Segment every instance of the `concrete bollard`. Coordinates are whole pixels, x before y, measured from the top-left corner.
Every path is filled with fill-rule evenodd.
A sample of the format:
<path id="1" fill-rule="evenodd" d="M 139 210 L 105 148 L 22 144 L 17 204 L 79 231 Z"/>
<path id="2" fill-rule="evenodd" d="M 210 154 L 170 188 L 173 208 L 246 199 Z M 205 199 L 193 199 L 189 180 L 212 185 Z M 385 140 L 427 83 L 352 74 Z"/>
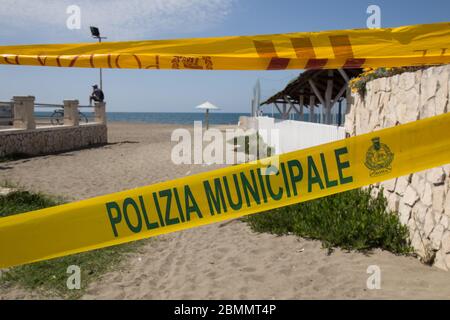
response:
<path id="1" fill-rule="evenodd" d="M 79 101 L 77 100 L 65 100 L 63 101 L 64 105 L 64 125 L 73 126 L 78 126 L 79 124 L 79 110 L 78 112 Z"/>
<path id="2" fill-rule="evenodd" d="M 106 124 L 106 103 L 104 102 L 95 102 L 94 108 L 95 114 L 95 122 L 98 123 L 102 124 Z"/>
<path id="3" fill-rule="evenodd" d="M 34 115 L 34 106 L 35 96 L 14 96 L 13 99 L 14 117 L 13 124 L 14 128 L 29 130 L 35 129 L 36 127 Z"/>

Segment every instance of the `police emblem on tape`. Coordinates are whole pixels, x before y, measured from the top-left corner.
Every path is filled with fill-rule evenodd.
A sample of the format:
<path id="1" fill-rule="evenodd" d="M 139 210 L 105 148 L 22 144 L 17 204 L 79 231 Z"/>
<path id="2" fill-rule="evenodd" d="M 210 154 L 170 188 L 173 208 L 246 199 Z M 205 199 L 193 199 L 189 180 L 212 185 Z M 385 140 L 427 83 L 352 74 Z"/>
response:
<path id="1" fill-rule="evenodd" d="M 371 171 L 369 176 L 373 177 L 383 175 L 389 173 L 392 169 L 391 165 L 394 159 L 394 154 L 387 145 L 380 142 L 380 137 L 372 138 L 372 146 L 368 150 L 366 154 L 365 166 Z"/>

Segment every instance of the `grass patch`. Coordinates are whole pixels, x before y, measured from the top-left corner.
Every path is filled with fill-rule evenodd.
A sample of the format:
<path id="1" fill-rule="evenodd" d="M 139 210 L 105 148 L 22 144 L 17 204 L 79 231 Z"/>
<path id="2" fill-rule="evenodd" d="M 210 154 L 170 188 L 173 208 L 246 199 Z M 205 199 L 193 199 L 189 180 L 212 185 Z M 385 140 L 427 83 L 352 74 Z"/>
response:
<path id="1" fill-rule="evenodd" d="M 409 234 L 406 226 L 401 225 L 397 214 L 388 211 L 386 200 L 380 191 L 376 198 L 371 197 L 371 189 L 358 189 L 279 209 L 260 214 L 252 215 L 245 218 L 252 229 L 258 232 L 267 232 L 279 235 L 292 234 L 311 239 L 321 240 L 324 247 L 330 250 L 335 247 L 339 247 L 348 250 L 367 251 L 378 247 L 396 254 L 408 254 L 413 252 L 408 238 Z"/>
<path id="2" fill-rule="evenodd" d="M 120 245 L 50 260 L 12 268 L 2 273 L 0 277 L 0 286 L 6 287 L 14 285 L 19 285 L 25 288 L 38 291 L 44 295 L 49 296 L 57 296 L 68 299 L 76 299 L 82 296 L 89 283 L 98 278 L 107 271 L 113 270 L 127 254 L 138 251 L 143 242 Z M 44 208 L 61 204 L 59 200 L 40 194 L 33 193 L 26 191 L 17 191 L 5 196 L 0 196 L 0 217 L 8 216 L 25 212 Z M 67 280 L 70 274 L 67 274 L 67 268 L 72 265 L 76 265 L 80 267 L 81 271 L 81 290 L 69 290 L 66 285 Z"/>

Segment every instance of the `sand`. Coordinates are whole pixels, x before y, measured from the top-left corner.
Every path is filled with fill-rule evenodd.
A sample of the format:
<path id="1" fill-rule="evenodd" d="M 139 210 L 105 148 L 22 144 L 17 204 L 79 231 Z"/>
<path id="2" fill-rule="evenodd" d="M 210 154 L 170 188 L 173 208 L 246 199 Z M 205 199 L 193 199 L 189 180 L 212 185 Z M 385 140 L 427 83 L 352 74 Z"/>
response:
<path id="1" fill-rule="evenodd" d="M 241 220 L 226 222 L 192 229 L 147 240 L 140 252 L 131 254 L 117 270 L 106 274 L 87 289 L 83 299 L 319 299 L 362 298 L 429 299 L 450 299 L 450 273 L 426 266 L 413 257 L 402 257 L 378 250 L 366 254 L 336 250 L 329 255 L 319 242 L 291 236 L 278 237 L 270 234 L 256 234 Z M 69 200 L 81 199 L 132 188 L 213 169 L 219 166 L 195 165 L 174 166 L 170 160 L 171 147 L 170 135 L 175 126 L 147 124 L 111 123 L 109 127 L 109 145 L 102 147 L 9 162 L 0 164 L 0 181 L 6 180 L 33 190 L 61 196 Z M 0 288 L 0 299 L 42 298 L 39 294 L 17 287 Z M 368 278 L 367 269 L 372 264 L 381 268 L 381 290 L 369 290 L 365 284 Z"/>

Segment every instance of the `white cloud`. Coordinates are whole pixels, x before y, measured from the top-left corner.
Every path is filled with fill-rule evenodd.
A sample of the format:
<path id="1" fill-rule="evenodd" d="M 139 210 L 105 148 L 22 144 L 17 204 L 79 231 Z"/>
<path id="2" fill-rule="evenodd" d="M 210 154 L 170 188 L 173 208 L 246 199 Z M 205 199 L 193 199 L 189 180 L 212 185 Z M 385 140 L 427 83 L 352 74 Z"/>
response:
<path id="1" fill-rule="evenodd" d="M 0 0 L 0 25 L 12 31 L 19 29 L 26 32 L 50 27 L 53 31 L 66 30 L 66 21 L 68 17 L 65 9 L 70 5 L 78 5 L 81 9 L 81 23 L 84 34 L 91 25 L 96 25 L 109 36 L 109 40 L 121 40 L 154 36 L 163 33 L 186 33 L 198 31 L 202 31 L 221 23 L 230 14 L 234 0 L 91 0 Z"/>

